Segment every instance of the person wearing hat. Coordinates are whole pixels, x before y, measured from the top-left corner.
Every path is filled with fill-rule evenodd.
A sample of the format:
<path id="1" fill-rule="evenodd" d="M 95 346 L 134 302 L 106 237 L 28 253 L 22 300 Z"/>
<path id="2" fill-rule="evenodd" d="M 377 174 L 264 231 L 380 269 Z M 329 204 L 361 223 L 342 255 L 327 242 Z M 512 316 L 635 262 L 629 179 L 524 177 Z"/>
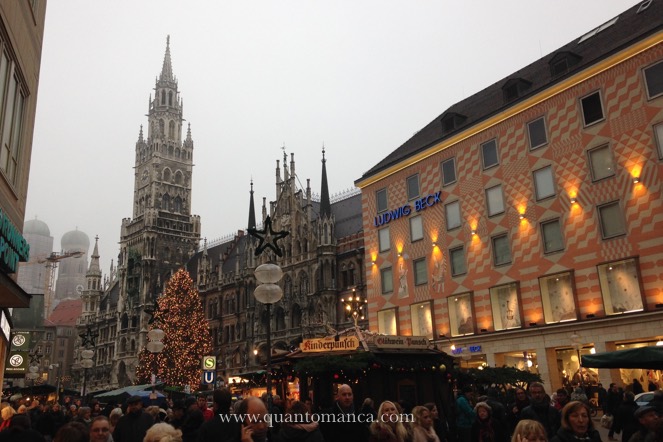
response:
<path id="1" fill-rule="evenodd" d="M 153 418 L 148 414 L 144 412 L 142 400 L 141 396 L 131 396 L 126 400 L 127 410 L 125 415 L 120 418 L 113 432 L 113 438 L 114 442 L 142 442 L 148 429 L 154 424 Z"/>
<path id="2" fill-rule="evenodd" d="M 492 407 L 486 402 L 478 402 L 474 408 L 476 414 L 476 418 L 472 426 L 472 440 L 480 442 L 508 442 L 508 433 L 506 428 L 504 425 L 504 419 L 501 420 L 493 418 L 492 413 Z"/>
<path id="3" fill-rule="evenodd" d="M 653 439 L 655 437 L 657 428 L 660 424 L 660 417 L 655 407 L 649 406 L 644 406 L 639 408 L 635 411 L 634 416 L 638 421 L 641 427 L 642 428 L 631 437 L 628 442 L 642 442 Z"/>

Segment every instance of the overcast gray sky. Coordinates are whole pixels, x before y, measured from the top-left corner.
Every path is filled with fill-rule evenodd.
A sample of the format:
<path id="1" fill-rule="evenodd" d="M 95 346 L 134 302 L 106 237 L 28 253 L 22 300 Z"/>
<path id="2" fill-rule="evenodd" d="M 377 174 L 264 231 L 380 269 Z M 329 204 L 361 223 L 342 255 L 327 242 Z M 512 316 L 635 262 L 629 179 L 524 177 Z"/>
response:
<path id="1" fill-rule="evenodd" d="M 148 99 L 162 66 L 167 34 L 170 38 L 172 63 L 184 104 L 184 118 L 191 124 L 194 149 L 192 212 L 201 216 L 202 236 L 211 240 L 247 228 L 249 184 L 253 177 L 258 217 L 263 196 L 274 200 L 275 161 L 283 156 L 282 146 L 295 156 L 297 173 L 303 186 L 310 177 L 313 191 L 319 194 L 321 147 L 325 144 L 330 191 L 332 195 L 351 188 L 362 174 L 454 103 L 478 91 L 573 40 L 637 3 L 633 0 L 517 0 L 429 1 L 356 0 L 314 1 L 310 0 L 192 1 L 172 0 L 134 1 L 49 0 L 47 11 L 26 219 L 37 217 L 48 224 L 58 252 L 62 235 L 78 227 L 91 238 L 99 234 L 102 269 L 107 274 L 111 259 L 118 260 L 121 219 L 132 216 L 134 152 L 140 125 L 147 124 Z"/>

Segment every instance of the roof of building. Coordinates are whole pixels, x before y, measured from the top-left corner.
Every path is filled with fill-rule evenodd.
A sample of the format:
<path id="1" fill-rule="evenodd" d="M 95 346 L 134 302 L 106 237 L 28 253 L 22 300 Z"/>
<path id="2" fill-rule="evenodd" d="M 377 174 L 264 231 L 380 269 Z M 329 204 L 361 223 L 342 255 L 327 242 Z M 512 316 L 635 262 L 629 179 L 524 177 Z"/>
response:
<path id="1" fill-rule="evenodd" d="M 51 323 L 58 326 L 76 326 L 76 321 L 80 316 L 82 312 L 82 299 L 66 299 L 61 301 L 60 301 L 48 318 Z"/>
<path id="2" fill-rule="evenodd" d="M 25 221 L 23 231 L 24 234 L 32 234 L 46 236 L 50 236 L 50 230 L 47 224 L 40 220 L 35 218 L 31 220 Z"/>
<path id="3" fill-rule="evenodd" d="M 562 81 L 607 57 L 660 30 L 663 26 L 663 2 L 645 0 L 605 23 L 600 25 L 564 46 L 469 97 L 451 106 L 399 147 L 362 175 L 358 183 L 452 136 Z"/>

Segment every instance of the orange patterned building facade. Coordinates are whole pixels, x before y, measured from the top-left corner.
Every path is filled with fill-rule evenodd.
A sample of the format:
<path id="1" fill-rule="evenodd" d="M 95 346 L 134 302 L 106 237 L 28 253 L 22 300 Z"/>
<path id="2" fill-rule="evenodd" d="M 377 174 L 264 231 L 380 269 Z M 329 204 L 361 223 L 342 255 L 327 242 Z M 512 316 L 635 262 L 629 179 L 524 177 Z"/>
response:
<path id="1" fill-rule="evenodd" d="M 551 389 L 579 381 L 627 384 L 635 377 L 663 386 L 660 373 L 637 370 L 594 370 L 581 368 L 579 359 L 583 354 L 663 343 L 663 6 L 647 0 L 569 44 L 448 109 L 356 181 L 362 192 L 370 330 L 393 335 L 427 336 L 434 344 L 459 357 L 460 367 L 511 366 L 537 371 Z"/>

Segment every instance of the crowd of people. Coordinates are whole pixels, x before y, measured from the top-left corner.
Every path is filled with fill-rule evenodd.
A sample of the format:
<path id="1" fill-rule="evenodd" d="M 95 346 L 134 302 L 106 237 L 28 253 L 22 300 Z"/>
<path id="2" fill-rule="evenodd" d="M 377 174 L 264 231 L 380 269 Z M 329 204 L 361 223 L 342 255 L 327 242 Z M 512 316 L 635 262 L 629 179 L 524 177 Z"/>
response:
<path id="1" fill-rule="evenodd" d="M 560 389 L 549 396 L 542 383 L 532 382 L 527 389 L 516 388 L 506 393 L 491 387 L 479 393 L 472 386 L 461 389 L 444 414 L 434 402 L 412 406 L 404 402 L 385 400 L 377 406 L 367 397 L 357 408 L 352 388 L 348 385 L 339 386 L 334 403 L 329 407 L 313 410 L 311 401 L 285 401 L 276 395 L 271 398 L 250 397 L 234 402 L 229 389 L 216 389 L 212 395 L 212 407 L 208 407 L 208 397 L 202 395 L 168 403 L 162 407 L 153 405 L 145 407 L 141 396 L 131 396 L 121 405 L 109 404 L 103 407 L 95 401 L 88 406 L 66 398 L 64 404 L 42 404 L 37 400 L 27 403 L 0 402 L 0 441 L 42 442 L 343 442 L 598 442 L 602 439 L 591 418 L 590 400 L 586 391 Z M 663 391 L 655 392 L 653 402 L 639 407 L 634 401 L 634 393 L 611 385 L 600 400 L 605 415 L 610 417 L 609 440 L 615 440 L 618 434 L 623 442 L 663 442 Z"/>

